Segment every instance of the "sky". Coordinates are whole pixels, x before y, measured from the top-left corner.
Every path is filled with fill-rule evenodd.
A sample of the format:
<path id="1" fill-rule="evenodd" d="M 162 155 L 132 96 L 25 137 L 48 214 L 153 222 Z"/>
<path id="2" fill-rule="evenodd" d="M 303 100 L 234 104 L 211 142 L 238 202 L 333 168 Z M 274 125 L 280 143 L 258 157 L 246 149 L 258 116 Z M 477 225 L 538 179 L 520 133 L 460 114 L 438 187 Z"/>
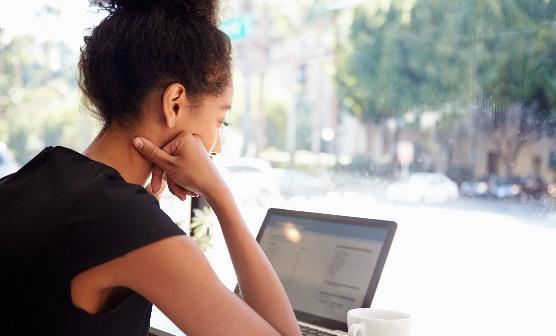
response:
<path id="1" fill-rule="evenodd" d="M 103 12 L 98 13 L 97 9 L 89 7 L 89 0 L 19 0 L 17 1 L 0 1 L 0 26 L 4 31 L 4 41 L 10 40 L 12 36 L 33 35 L 40 41 L 49 40 L 63 40 L 72 48 L 76 50 L 83 44 L 83 37 L 86 33 L 86 29 L 93 27 L 107 14 Z M 328 3 L 333 7 L 351 7 L 366 1 L 382 3 L 389 3 L 390 0 L 332 0 Z M 222 0 L 226 16 L 234 16 L 238 9 L 236 8 L 240 0 Z M 280 1 L 274 0 L 265 0 L 274 4 L 279 3 L 285 11 L 295 11 L 300 4 L 293 0 Z M 37 15 L 45 5 L 49 5 L 60 10 L 60 14 L 58 18 L 46 15 Z"/>
<path id="2" fill-rule="evenodd" d="M 39 41 L 48 39 L 51 40 L 64 40 L 71 48 L 78 49 L 83 42 L 83 37 L 86 32 L 86 28 L 92 27 L 99 22 L 106 14 L 102 12 L 97 13 L 96 9 L 90 8 L 87 0 L 70 1 L 64 0 L 20 0 L 16 1 L 0 1 L 0 26 L 4 31 L 4 41 L 10 40 L 12 36 L 18 36 L 30 34 L 36 37 Z M 45 5 L 50 5 L 60 10 L 60 14 L 59 18 L 51 17 L 47 15 L 37 15 Z"/>
<path id="3" fill-rule="evenodd" d="M 40 41 L 49 40 L 63 40 L 72 48 L 77 50 L 83 43 L 83 37 L 86 33 L 86 28 L 91 28 L 98 24 L 106 14 L 104 11 L 98 12 L 97 8 L 89 6 L 89 0 L 18 0 L 15 4 L 11 1 L 0 1 L 0 26 L 4 31 L 4 41 L 10 40 L 12 36 L 31 35 Z M 227 16 L 236 16 L 238 0 L 223 0 L 222 5 Z M 60 17 L 50 17 L 47 15 L 38 15 L 46 5 L 48 5 L 60 10 Z M 295 7 L 295 0 L 288 4 Z"/>

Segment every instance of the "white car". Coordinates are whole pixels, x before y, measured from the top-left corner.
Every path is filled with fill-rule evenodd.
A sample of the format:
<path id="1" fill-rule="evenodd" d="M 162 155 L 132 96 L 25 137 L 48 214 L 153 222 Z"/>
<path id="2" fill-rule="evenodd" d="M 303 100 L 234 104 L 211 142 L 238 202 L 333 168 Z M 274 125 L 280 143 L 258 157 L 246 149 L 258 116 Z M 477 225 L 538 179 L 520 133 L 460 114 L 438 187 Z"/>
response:
<path id="1" fill-rule="evenodd" d="M 302 170 L 292 169 L 274 168 L 273 171 L 279 182 L 281 195 L 287 198 L 295 196 L 321 196 L 334 190 L 334 185 L 329 176 L 311 174 Z"/>
<path id="2" fill-rule="evenodd" d="M 12 154 L 9 150 L 6 144 L 0 142 L 0 178 L 13 173 L 17 171 L 20 167 L 16 162 Z"/>
<path id="3" fill-rule="evenodd" d="M 273 173 L 272 168 L 269 162 L 261 159 L 240 157 L 214 156 L 214 162 L 217 167 L 236 198 L 243 201 L 255 201 L 262 205 L 267 204 L 267 202 L 280 196 L 280 192 L 279 181 Z"/>
<path id="4" fill-rule="evenodd" d="M 436 204 L 442 204 L 455 201 L 459 198 L 459 193 L 457 184 L 444 175 L 439 173 L 416 173 L 410 175 L 407 179 L 392 183 L 385 188 L 385 198 L 390 201 L 401 202 Z"/>

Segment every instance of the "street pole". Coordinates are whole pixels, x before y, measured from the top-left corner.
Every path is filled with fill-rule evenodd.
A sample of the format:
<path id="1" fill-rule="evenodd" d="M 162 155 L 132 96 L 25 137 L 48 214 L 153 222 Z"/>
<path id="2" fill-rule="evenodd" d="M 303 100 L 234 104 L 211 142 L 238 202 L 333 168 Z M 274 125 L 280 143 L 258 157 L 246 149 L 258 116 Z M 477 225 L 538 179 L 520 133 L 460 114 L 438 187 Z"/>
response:
<path id="1" fill-rule="evenodd" d="M 249 146 L 251 142 L 252 121 L 251 114 L 251 86 L 252 88 L 251 80 L 251 76 L 249 71 L 244 72 L 244 77 L 245 83 L 244 87 L 245 93 L 245 102 L 244 111 L 242 115 L 241 121 L 244 140 L 241 153 L 242 156 L 246 156 L 249 150 Z"/>
<path id="2" fill-rule="evenodd" d="M 240 50 L 240 54 L 244 64 L 242 70 L 245 82 L 244 88 L 245 92 L 245 100 L 244 111 L 241 120 L 242 131 L 244 139 L 241 153 L 242 157 L 248 154 L 251 141 L 252 126 L 251 109 L 251 89 L 252 85 L 251 80 L 251 75 L 252 71 L 249 67 L 251 63 L 248 59 L 250 55 L 250 45 L 249 39 L 241 42 Z M 252 11 L 252 4 L 251 0 L 244 0 L 242 6 L 243 15 L 248 14 Z"/>
<path id="3" fill-rule="evenodd" d="M 294 97 L 292 104 L 288 110 L 287 123 L 287 149 L 290 156 L 290 164 L 293 164 L 295 161 L 296 139 L 297 117 L 297 112 L 300 96 L 299 98 L 299 93 L 300 89 L 296 79 L 295 85 L 294 83 L 295 89 Z"/>
<path id="4" fill-rule="evenodd" d="M 257 117 L 255 121 L 256 127 L 254 130 L 254 134 L 256 146 L 256 155 L 259 155 L 267 145 L 267 121 L 266 100 L 265 96 L 266 92 L 265 88 L 266 74 L 268 68 L 270 55 L 270 43 L 269 22 L 270 18 L 269 11 L 269 5 L 265 3 L 262 5 L 261 18 L 258 31 L 261 33 L 257 34 L 258 40 L 257 44 L 260 50 L 261 64 L 258 75 L 259 79 L 259 85 L 257 109 Z"/>

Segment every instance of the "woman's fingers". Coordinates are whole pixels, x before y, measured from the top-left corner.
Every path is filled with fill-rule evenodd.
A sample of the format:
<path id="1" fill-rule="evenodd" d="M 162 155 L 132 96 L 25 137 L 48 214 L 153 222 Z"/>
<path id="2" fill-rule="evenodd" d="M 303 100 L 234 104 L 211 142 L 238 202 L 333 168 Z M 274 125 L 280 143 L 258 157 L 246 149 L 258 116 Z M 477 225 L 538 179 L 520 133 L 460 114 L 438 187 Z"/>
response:
<path id="1" fill-rule="evenodd" d="M 169 179 L 168 182 L 168 187 L 171 193 L 173 194 L 181 200 L 184 201 L 186 198 L 188 194 L 186 190 L 173 181 L 174 180 Z"/>
<path id="2" fill-rule="evenodd" d="M 183 200 L 185 195 L 197 196 L 199 192 L 207 195 L 212 193 L 216 190 L 220 190 L 224 182 L 215 166 L 209 159 L 209 155 L 205 146 L 199 137 L 189 132 L 183 132 L 180 133 L 160 148 L 150 141 L 142 137 L 138 137 L 134 139 L 133 144 L 136 149 L 142 156 L 153 164 L 152 179 L 151 177 L 153 190 L 159 190 L 159 185 L 164 173 L 168 179 L 172 179 L 173 185 L 170 187 L 179 198 Z"/>
<path id="3" fill-rule="evenodd" d="M 158 147 L 150 141 L 142 137 L 138 137 L 133 140 L 133 144 L 136 150 L 144 157 L 151 162 L 165 171 L 168 172 L 174 169 L 173 164 L 173 156 L 167 153 L 163 150 Z"/>
<path id="4" fill-rule="evenodd" d="M 166 187 L 167 186 L 165 181 L 162 181 L 161 186 L 160 186 L 158 191 L 153 191 L 152 182 L 148 184 L 145 188 L 148 192 L 152 194 L 153 196 L 159 200 L 160 200 L 161 195 L 164 190 Z"/>
<path id="5" fill-rule="evenodd" d="M 151 185 L 153 192 L 158 193 L 160 190 L 163 184 L 163 179 L 164 171 L 159 167 L 155 164 L 153 167 L 151 174 Z"/>
<path id="6" fill-rule="evenodd" d="M 168 178 L 168 187 L 171 193 L 173 194 L 181 200 L 185 200 L 186 196 L 194 197 L 198 197 L 199 195 L 197 192 L 191 191 L 178 185 L 175 181 L 170 178 Z"/>
<path id="7" fill-rule="evenodd" d="M 146 190 L 159 200 L 163 191 L 168 188 L 170 192 L 184 202 L 187 196 L 193 197 L 197 197 L 200 195 L 197 193 L 189 190 L 180 186 L 174 181 L 171 179 L 166 179 L 164 175 L 163 177 L 160 177 L 160 183 L 159 190 L 155 192 L 153 188 L 153 182 L 149 183 L 145 188 Z"/>

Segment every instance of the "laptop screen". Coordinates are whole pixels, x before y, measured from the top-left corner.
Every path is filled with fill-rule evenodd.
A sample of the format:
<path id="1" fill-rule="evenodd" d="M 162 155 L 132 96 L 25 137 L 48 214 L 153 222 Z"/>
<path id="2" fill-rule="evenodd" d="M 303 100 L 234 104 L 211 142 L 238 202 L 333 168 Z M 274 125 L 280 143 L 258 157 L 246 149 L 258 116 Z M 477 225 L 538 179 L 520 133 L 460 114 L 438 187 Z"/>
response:
<path id="1" fill-rule="evenodd" d="M 388 233 L 388 228 L 357 223 L 351 224 L 344 219 L 340 222 L 330 221 L 331 215 L 328 220 L 276 214 L 270 214 L 266 221 L 266 227 L 258 239 L 261 246 L 279 276 L 296 314 L 319 317 L 339 322 L 333 325 L 345 325 L 347 310 L 362 307 L 365 299 L 367 299 L 377 264 L 384 263 L 384 257 L 380 258 Z M 376 279 L 371 298 L 379 278 Z"/>

